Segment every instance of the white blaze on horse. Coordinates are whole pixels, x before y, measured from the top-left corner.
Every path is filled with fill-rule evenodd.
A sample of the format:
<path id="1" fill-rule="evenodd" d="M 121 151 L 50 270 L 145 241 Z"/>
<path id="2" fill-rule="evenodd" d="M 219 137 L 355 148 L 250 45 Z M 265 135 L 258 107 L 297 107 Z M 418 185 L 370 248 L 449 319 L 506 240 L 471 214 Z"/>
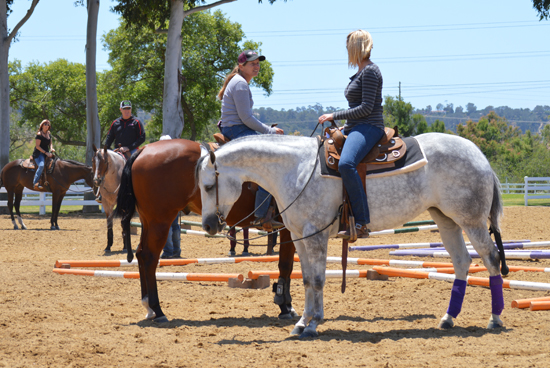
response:
<path id="1" fill-rule="evenodd" d="M 108 236 L 108 242 L 105 251 L 107 253 L 111 252 L 111 247 L 113 243 L 113 220 L 112 216 L 114 207 L 117 202 L 117 198 L 123 169 L 126 161 L 122 155 L 104 147 L 103 149 L 98 149 L 93 144 L 94 153 L 92 161 L 93 173 L 93 182 L 95 187 L 97 187 L 102 198 L 101 202 L 107 218 Z"/>
<path id="2" fill-rule="evenodd" d="M 314 138 L 268 135 L 259 135 L 235 140 L 223 146 L 219 150 L 203 155 L 197 165 L 197 178 L 202 200 L 202 221 L 204 230 L 212 235 L 223 230 L 224 219 L 241 193 L 242 182 L 250 181 L 259 184 L 275 197 L 284 221 L 291 233 L 300 259 L 305 289 L 305 305 L 303 315 L 290 334 L 305 337 L 318 336 L 317 327 L 324 319 L 323 302 L 328 239 L 336 236 L 338 229 L 338 210 L 342 202 L 342 180 L 322 176 L 318 160 L 319 142 Z M 425 154 L 428 163 L 417 170 L 392 176 L 368 178 L 366 183 L 371 222 L 368 229 L 375 231 L 397 227 L 428 210 L 438 227 L 446 250 L 451 254 L 456 276 L 448 309 L 440 323 L 440 328 L 450 328 L 461 309 L 466 287 L 466 281 L 471 260 L 462 233 L 463 229 L 490 273 L 492 308 L 488 329 L 503 326 L 500 316 L 504 306 L 500 268 L 500 255 L 491 238 L 487 226 L 488 220 L 491 228 L 500 241 L 500 219 L 503 213 L 498 180 L 482 152 L 470 141 L 457 136 L 435 133 L 427 133 L 416 137 Z M 503 273 L 507 272 L 503 258 Z"/>

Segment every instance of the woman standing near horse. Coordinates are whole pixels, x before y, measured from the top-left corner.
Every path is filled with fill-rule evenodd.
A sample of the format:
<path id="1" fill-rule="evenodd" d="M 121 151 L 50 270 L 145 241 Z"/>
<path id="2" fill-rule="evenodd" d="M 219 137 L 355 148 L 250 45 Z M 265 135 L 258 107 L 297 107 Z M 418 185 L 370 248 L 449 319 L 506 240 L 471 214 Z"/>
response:
<path id="1" fill-rule="evenodd" d="M 257 76 L 260 70 L 260 62 L 265 60 L 265 57 L 252 50 L 245 50 L 238 56 L 238 63 L 232 71 L 226 78 L 222 87 L 218 94 L 218 99 L 222 101 L 221 115 L 221 119 L 218 124 L 223 135 L 231 140 L 245 136 L 254 135 L 258 132 L 262 134 L 285 134 L 282 129 L 265 125 L 254 116 L 252 111 L 253 103 L 252 95 L 249 86 L 252 79 Z M 271 195 L 260 186 L 256 192 L 255 215 L 256 219 L 251 223 L 255 226 L 261 226 L 265 224 L 274 228 L 279 228 L 285 225 L 272 219 L 268 220 L 266 218 L 270 202 L 267 198 Z"/>
<path id="2" fill-rule="evenodd" d="M 350 67 L 358 67 L 358 72 L 353 76 L 345 91 L 345 96 L 349 104 L 349 109 L 319 116 L 319 123 L 332 120 L 346 120 L 344 132 L 347 136 L 341 155 L 338 167 L 346 190 L 348 194 L 354 217 L 357 234 L 357 238 L 366 238 L 370 235 L 367 226 L 370 222 L 370 217 L 366 194 L 363 188 L 362 182 L 356 168 L 359 163 L 384 135 L 384 129 L 382 101 L 382 91 L 383 79 L 379 67 L 370 60 L 373 43 L 370 33 L 361 29 L 348 34 L 346 44 L 348 55 L 348 63 Z M 350 239 L 350 229 L 338 233 L 339 238 Z"/>
<path id="3" fill-rule="evenodd" d="M 49 120 L 45 119 L 40 123 L 39 130 L 35 138 L 36 145 L 34 150 L 32 156 L 35 161 L 37 165 L 37 169 L 33 181 L 33 189 L 38 190 L 44 188 L 39 185 L 39 181 L 44 169 L 45 161 L 46 157 L 52 158 L 54 152 L 50 130 L 51 128 L 51 124 Z"/>

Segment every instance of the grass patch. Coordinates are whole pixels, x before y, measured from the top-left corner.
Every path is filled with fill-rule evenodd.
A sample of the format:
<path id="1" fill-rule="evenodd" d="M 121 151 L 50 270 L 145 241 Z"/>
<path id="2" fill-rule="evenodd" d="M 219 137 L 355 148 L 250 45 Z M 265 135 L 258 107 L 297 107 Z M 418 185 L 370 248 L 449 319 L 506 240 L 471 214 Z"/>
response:
<path id="1" fill-rule="evenodd" d="M 524 198 L 524 194 L 502 194 L 502 197 L 504 206 L 524 206 L 525 204 Z M 550 206 L 550 199 L 528 199 L 528 206 Z"/>

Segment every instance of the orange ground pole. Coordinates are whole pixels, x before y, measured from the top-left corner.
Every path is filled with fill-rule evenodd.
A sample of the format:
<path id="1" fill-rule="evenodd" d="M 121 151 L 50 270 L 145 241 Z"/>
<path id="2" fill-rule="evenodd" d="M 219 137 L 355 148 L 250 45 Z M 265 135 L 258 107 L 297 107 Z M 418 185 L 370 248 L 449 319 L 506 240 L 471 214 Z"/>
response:
<path id="1" fill-rule="evenodd" d="M 550 297 L 539 297 L 541 298 L 537 298 L 521 299 L 512 301 L 511 306 L 512 308 L 516 308 L 520 309 L 529 308 L 532 302 L 546 301 L 550 301 Z"/>

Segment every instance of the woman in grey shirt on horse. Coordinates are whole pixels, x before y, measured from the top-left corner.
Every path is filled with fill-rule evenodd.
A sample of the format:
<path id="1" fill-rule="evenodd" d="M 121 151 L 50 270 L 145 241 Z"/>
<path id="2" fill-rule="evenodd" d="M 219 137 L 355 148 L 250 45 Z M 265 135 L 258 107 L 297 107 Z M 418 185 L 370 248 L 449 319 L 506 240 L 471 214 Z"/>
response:
<path id="1" fill-rule="evenodd" d="M 245 50 L 238 56 L 238 64 L 226 78 L 222 87 L 218 94 L 218 99 L 222 101 L 221 115 L 221 119 L 218 125 L 223 135 L 232 140 L 234 139 L 259 133 L 264 134 L 285 134 L 282 129 L 268 126 L 259 121 L 254 115 L 252 111 L 253 103 L 252 95 L 249 86 L 252 79 L 257 76 L 260 70 L 260 62 L 265 60 L 265 56 L 258 55 L 258 53 L 252 50 Z M 266 220 L 267 212 L 269 208 L 270 200 L 270 194 L 262 188 L 260 186 L 257 192 L 255 201 L 256 209 L 255 215 L 256 219 L 252 224 L 258 227 L 265 225 L 274 229 L 279 228 L 285 225 L 272 219 Z"/>

